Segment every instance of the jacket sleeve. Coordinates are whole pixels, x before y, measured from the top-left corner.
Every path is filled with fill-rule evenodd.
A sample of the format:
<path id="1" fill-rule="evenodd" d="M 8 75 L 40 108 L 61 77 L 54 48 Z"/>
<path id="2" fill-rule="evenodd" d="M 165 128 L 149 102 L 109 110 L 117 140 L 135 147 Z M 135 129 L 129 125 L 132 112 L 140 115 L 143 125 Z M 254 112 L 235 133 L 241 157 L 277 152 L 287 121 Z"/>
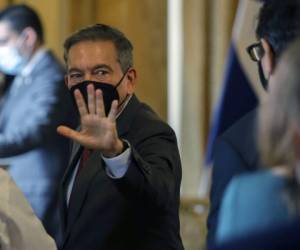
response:
<path id="1" fill-rule="evenodd" d="M 35 148 L 45 144 L 51 140 L 55 140 L 56 136 L 58 136 L 56 132 L 56 127 L 65 122 L 67 115 L 70 115 L 70 104 L 69 97 L 67 94 L 67 90 L 62 79 L 47 79 L 39 77 L 41 78 L 36 81 L 45 81 L 39 85 L 35 84 L 34 88 L 30 88 L 30 100 L 25 103 L 21 110 L 12 109 L 12 112 L 19 112 L 17 115 L 13 113 L 14 120 L 13 126 L 7 127 L 0 134 L 0 157 L 2 158 L 9 157 L 24 153 Z"/>
<path id="2" fill-rule="evenodd" d="M 125 195 L 131 199 L 143 201 L 144 204 L 162 209 L 167 208 L 170 204 L 179 200 L 179 193 L 181 178 L 181 165 L 175 134 L 167 125 L 163 125 L 165 128 L 160 128 L 154 133 L 149 134 L 136 144 L 131 142 L 132 148 L 131 162 L 127 171 L 123 178 L 114 180 L 119 188 Z M 137 137 L 141 137 L 138 134 Z"/>

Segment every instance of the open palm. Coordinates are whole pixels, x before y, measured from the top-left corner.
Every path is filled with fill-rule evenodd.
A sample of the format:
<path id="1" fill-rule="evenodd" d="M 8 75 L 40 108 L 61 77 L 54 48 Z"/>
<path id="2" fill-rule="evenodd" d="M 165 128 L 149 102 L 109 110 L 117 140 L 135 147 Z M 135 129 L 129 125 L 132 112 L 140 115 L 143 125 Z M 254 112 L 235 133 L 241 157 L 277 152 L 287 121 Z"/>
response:
<path id="1" fill-rule="evenodd" d="M 116 117 L 117 113 L 118 101 L 113 101 L 110 112 L 107 117 L 105 114 L 102 94 L 101 90 L 95 90 L 93 85 L 88 85 L 88 103 L 86 104 L 83 97 L 79 90 L 75 90 L 74 94 L 77 105 L 79 111 L 81 124 L 81 130 L 77 131 L 65 126 L 59 126 L 57 129 L 58 133 L 73 140 L 87 148 L 101 151 L 104 155 L 109 157 L 118 154 L 122 149 L 122 143 L 119 138 L 117 133 L 116 124 Z"/>

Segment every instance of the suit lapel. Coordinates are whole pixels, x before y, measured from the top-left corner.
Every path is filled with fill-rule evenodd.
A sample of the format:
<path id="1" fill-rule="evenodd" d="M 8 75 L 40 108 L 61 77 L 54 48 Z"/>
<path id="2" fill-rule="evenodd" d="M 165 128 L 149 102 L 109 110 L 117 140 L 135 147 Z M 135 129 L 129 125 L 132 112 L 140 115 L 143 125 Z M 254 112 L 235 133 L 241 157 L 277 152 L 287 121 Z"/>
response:
<path id="1" fill-rule="evenodd" d="M 100 171 L 104 171 L 101 165 L 100 153 L 96 151 L 97 152 L 93 152 L 86 164 L 87 164 L 77 177 L 73 187 L 72 192 L 69 203 L 68 211 L 67 216 L 67 228 L 66 237 L 72 229 L 74 224 L 79 216 L 85 200 L 89 186 L 90 186 L 92 178 Z"/>
<path id="2" fill-rule="evenodd" d="M 80 157 L 82 153 L 83 149 L 79 144 L 74 143 L 72 153 L 70 158 L 71 160 L 64 174 L 61 184 L 61 186 L 59 194 L 59 201 L 61 214 L 61 218 L 63 225 L 63 232 L 65 232 L 67 224 L 68 209 L 66 201 L 66 197 L 68 185 L 73 172 Z"/>
<path id="3" fill-rule="evenodd" d="M 72 174 L 81 155 L 83 150 L 83 148 L 80 144 L 76 143 L 73 143 L 72 151 L 71 154 L 70 161 L 62 179 L 62 183 L 63 185 L 68 184 L 65 182 L 67 182 Z"/>
<path id="4" fill-rule="evenodd" d="M 134 95 L 133 95 L 130 100 L 126 107 L 117 119 L 117 129 L 119 137 L 121 137 L 128 132 L 129 129 L 134 116 L 136 115 L 136 111 L 137 111 L 140 105 L 140 103 L 136 96 Z"/>

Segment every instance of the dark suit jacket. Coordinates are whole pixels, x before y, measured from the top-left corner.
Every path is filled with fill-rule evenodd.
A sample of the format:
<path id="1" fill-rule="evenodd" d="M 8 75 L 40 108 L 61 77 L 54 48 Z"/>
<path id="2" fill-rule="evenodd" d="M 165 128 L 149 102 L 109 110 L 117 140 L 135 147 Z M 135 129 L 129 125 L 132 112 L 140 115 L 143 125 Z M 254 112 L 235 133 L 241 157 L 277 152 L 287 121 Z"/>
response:
<path id="1" fill-rule="evenodd" d="M 53 237 L 57 228 L 58 219 L 54 220 L 55 205 L 58 199 L 58 187 L 69 159 L 70 151 L 70 145 L 68 140 L 59 135 L 56 131 L 56 127 L 61 124 L 67 124 L 71 125 L 70 119 L 73 109 L 68 91 L 64 83 L 64 70 L 51 52 L 46 52 L 34 67 L 29 75 L 24 78 L 22 85 L 18 87 L 14 80 L 5 97 L 0 112 L 0 164 L 9 164 L 8 171 L 31 205 L 35 213 L 42 221 L 46 229 Z"/>
<path id="2" fill-rule="evenodd" d="M 271 228 L 268 230 L 235 240 L 231 241 L 219 246 L 213 246 L 208 249 L 211 250 L 293 250 L 300 249 L 300 242 L 299 238 L 300 232 L 300 219 L 298 219 L 286 224 L 276 227 Z"/>
<path id="3" fill-rule="evenodd" d="M 0 111 L 1 113 L 2 106 L 4 102 L 5 98 L 7 95 L 15 77 L 16 76 L 10 75 L 4 75 L 3 79 L 0 82 Z"/>
<path id="4" fill-rule="evenodd" d="M 169 126 L 160 120 L 154 112 L 147 106 L 139 102 L 137 98 L 133 96 L 125 109 L 117 120 L 117 129 L 120 137 L 129 141 L 132 149 L 131 163 L 124 177 L 120 179 L 113 179 L 108 177 L 104 169 L 104 163 L 100 156 L 100 152 L 93 152 L 85 168 L 80 173 L 74 185 L 69 207 L 66 209 L 66 189 L 79 155 L 75 155 L 67 171 L 62 183 L 62 220 L 64 224 L 64 235 L 61 249 L 68 250 L 120 250 L 144 250 L 148 249 L 154 250 L 183 249 L 179 231 L 179 196 L 181 177 L 181 166 L 175 134 Z"/>
<path id="5" fill-rule="evenodd" d="M 210 210 L 207 223 L 208 229 L 207 244 L 209 245 L 214 242 L 216 230 L 218 223 L 218 216 L 224 192 L 228 184 L 233 176 L 246 172 L 253 171 L 262 167 L 259 160 L 256 142 L 256 122 L 257 110 L 252 110 L 233 125 L 218 138 L 214 146 L 213 161 L 212 183 L 210 195 Z"/>

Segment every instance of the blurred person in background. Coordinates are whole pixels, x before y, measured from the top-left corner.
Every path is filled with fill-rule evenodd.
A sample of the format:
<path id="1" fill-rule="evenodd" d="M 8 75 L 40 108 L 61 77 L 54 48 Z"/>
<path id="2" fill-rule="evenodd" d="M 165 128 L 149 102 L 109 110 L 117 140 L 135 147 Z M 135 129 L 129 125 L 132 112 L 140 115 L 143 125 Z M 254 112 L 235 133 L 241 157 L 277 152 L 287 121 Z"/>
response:
<path id="1" fill-rule="evenodd" d="M 16 75 L 5 95 L 0 111 L 0 164 L 8 164 L 8 171 L 28 200 L 37 216 L 41 219 L 45 228 L 50 235 L 55 237 L 58 226 L 57 211 L 57 188 L 69 158 L 69 141 L 56 133 L 56 127 L 63 122 L 71 125 L 72 108 L 69 94 L 64 84 L 64 69 L 50 51 L 44 47 L 44 35 L 41 22 L 36 12 L 27 5 L 12 5 L 0 12 L 0 71 L 8 75 Z"/>
<path id="2" fill-rule="evenodd" d="M 7 172 L 1 165 L 0 170 L 0 242 L 1 250 L 55 250 L 57 249 L 54 241 L 46 232 L 40 221 L 36 216 L 27 200 Z"/>
<path id="3" fill-rule="evenodd" d="M 273 168 L 266 170 L 260 170 L 253 173 L 240 175 L 233 178 L 228 187 L 225 193 L 220 212 L 219 223 L 217 230 L 216 240 L 218 243 L 248 235 L 252 233 L 259 232 L 287 222 L 299 216 L 299 189 L 297 181 L 297 174 L 299 165 L 300 151 L 296 152 L 297 146 L 297 134 L 300 131 L 299 112 L 300 95 L 296 92 L 300 90 L 299 72 L 300 60 L 300 53 L 296 50 L 300 48 L 300 39 L 291 47 L 280 61 L 278 67 L 270 80 L 269 96 L 266 103 L 262 102 L 260 117 L 258 143 L 258 147 L 261 148 L 263 160 L 266 165 Z"/>
<path id="4" fill-rule="evenodd" d="M 224 192 L 228 184 L 233 177 L 242 173 L 252 172 L 257 170 L 263 168 L 259 156 L 256 143 L 256 130 L 257 110 L 255 109 L 244 116 L 234 124 L 217 139 L 214 147 L 212 180 L 212 184 L 210 196 L 211 205 L 207 222 L 208 230 L 207 241 L 208 245 L 214 242 L 218 224 L 218 218 Z M 258 20 L 256 28 L 256 34 L 258 41 L 247 48 L 252 59 L 258 63 L 259 73 L 261 83 L 266 90 L 269 86 L 268 82 L 273 76 L 274 71 L 278 58 L 291 41 L 300 35 L 300 0 L 289 0 L 285 1 L 275 0 L 261 0 L 262 5 L 259 11 Z M 239 211 L 231 211 L 235 214 Z"/>
<path id="5" fill-rule="evenodd" d="M 270 89 L 268 94 L 262 102 L 259 112 L 258 133 L 258 147 L 263 162 L 266 166 L 270 166 L 268 173 L 263 171 L 241 177 L 239 188 L 235 187 L 235 192 L 231 193 L 232 198 L 229 202 L 237 207 L 236 216 L 231 211 L 230 219 L 231 224 L 226 227 L 235 227 L 237 223 L 234 220 L 238 221 L 248 216 L 247 220 L 249 224 L 247 230 L 245 225 L 243 229 L 243 233 L 238 232 L 239 227 L 231 230 L 236 232 L 227 235 L 227 239 L 221 238 L 222 247 L 216 249 L 257 249 L 300 249 L 300 243 L 299 237 L 300 231 L 300 70 L 300 38 L 298 38 L 284 53 L 277 66 L 270 83 Z M 265 216 L 269 221 L 268 226 L 265 226 Z"/>

